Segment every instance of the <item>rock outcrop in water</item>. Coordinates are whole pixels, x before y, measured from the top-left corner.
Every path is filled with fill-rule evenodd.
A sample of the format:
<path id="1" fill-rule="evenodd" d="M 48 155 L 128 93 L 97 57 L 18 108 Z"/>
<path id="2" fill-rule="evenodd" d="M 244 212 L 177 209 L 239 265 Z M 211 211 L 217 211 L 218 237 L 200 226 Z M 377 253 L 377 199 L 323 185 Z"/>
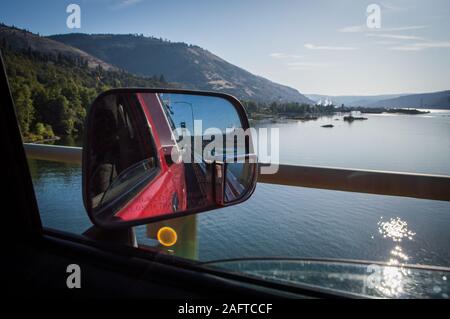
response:
<path id="1" fill-rule="evenodd" d="M 349 116 L 345 116 L 344 115 L 343 120 L 348 122 L 352 122 L 356 120 L 366 120 L 369 118 L 361 117 L 357 117 L 350 115 Z"/>

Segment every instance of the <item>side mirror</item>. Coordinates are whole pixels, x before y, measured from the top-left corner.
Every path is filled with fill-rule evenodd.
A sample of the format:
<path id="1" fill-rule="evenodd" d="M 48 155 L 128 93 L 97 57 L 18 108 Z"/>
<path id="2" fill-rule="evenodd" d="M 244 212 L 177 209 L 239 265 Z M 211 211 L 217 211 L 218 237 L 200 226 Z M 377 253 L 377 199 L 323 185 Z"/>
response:
<path id="1" fill-rule="evenodd" d="M 109 229 L 134 226 L 210 210 L 243 202 L 251 196 L 256 185 L 257 165 L 249 124 L 244 108 L 238 100 L 226 94 L 158 89 L 114 89 L 101 94 L 92 104 L 87 117 L 83 150 L 83 201 L 90 218 L 96 226 Z"/>

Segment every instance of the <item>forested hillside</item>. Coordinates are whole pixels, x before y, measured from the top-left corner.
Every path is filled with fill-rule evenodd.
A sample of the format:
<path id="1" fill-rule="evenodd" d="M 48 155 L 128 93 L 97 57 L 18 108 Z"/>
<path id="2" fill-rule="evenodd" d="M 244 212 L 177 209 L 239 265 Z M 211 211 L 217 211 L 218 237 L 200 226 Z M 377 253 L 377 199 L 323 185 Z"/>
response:
<path id="1" fill-rule="evenodd" d="M 52 138 L 56 136 L 76 136 L 82 134 L 83 124 L 87 109 L 98 94 L 110 88 L 117 87 L 166 87 L 175 85 L 164 82 L 164 76 L 157 76 L 146 78 L 132 75 L 124 71 L 108 71 L 99 66 L 95 68 L 89 67 L 88 62 L 84 59 L 67 56 L 40 53 L 29 48 L 25 50 L 13 50 L 6 41 L 1 41 L 0 44 L 5 62 L 10 85 L 22 134 L 25 141 L 35 141 Z"/>

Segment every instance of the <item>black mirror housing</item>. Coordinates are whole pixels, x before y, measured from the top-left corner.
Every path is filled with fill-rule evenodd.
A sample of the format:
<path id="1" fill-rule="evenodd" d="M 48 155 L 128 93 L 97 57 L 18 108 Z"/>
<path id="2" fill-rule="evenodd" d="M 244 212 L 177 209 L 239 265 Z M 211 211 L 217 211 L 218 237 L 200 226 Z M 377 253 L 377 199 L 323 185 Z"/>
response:
<path id="1" fill-rule="evenodd" d="M 249 198 L 255 189 L 257 174 L 257 163 L 248 119 L 243 106 L 237 99 L 229 95 L 218 93 L 167 89 L 151 89 L 131 88 L 110 90 L 99 95 L 93 103 L 87 115 L 83 152 L 83 201 L 90 218 L 96 226 L 108 229 L 129 227 L 206 211 L 240 203 Z"/>

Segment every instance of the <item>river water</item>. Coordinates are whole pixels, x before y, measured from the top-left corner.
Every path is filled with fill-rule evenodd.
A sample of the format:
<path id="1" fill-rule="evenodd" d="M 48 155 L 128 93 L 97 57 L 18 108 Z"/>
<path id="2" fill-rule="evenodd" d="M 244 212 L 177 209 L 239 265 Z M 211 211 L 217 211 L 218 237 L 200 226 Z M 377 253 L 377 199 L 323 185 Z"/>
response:
<path id="1" fill-rule="evenodd" d="M 259 183 L 254 194 L 247 202 L 239 205 L 197 215 L 196 250 L 196 258 L 203 261 L 233 258 L 259 257 L 340 258 L 450 266 L 450 203 L 446 202 L 270 185 Z M 375 114 L 366 116 L 368 120 L 349 123 L 343 121 L 341 115 L 304 122 L 294 121 L 255 123 L 255 127 L 278 127 L 280 134 L 280 163 L 385 170 L 450 175 L 450 111 L 432 110 L 430 114 L 419 115 Z M 80 234 L 92 225 L 83 209 L 81 197 L 81 176 L 80 167 L 75 165 L 29 160 L 30 166 L 44 226 Z M 136 228 L 139 242 L 155 246 L 155 241 L 146 237 L 145 226 Z M 333 124 L 334 128 L 322 128 L 326 124 Z"/>

